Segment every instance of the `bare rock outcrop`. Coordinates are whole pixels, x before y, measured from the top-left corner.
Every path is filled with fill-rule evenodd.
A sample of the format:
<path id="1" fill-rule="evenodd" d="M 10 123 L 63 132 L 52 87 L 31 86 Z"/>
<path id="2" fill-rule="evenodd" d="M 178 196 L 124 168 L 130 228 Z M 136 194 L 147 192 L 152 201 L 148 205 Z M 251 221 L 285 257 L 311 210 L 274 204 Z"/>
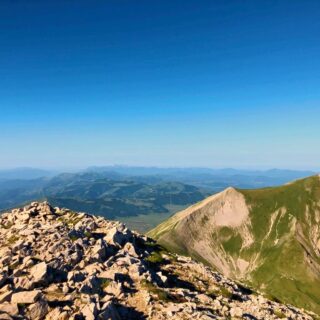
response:
<path id="1" fill-rule="evenodd" d="M 110 320 L 131 319 L 238 319 L 313 319 L 314 315 L 299 309 L 268 300 L 261 295 L 246 289 L 200 263 L 195 262 L 189 258 L 169 253 L 150 239 L 127 229 L 123 224 L 83 213 L 76 213 L 66 209 L 52 208 L 47 202 L 39 203 L 35 202 L 25 207 L 13 210 L 0 216 L 0 319 L 38 319 L 57 320 L 106 319 Z"/>

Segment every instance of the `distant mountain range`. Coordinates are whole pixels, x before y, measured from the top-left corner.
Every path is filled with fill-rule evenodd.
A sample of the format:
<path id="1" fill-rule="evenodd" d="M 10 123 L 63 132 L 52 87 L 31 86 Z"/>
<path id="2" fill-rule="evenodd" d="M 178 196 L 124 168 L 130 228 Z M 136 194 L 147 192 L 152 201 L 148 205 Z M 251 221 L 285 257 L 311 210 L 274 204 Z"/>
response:
<path id="1" fill-rule="evenodd" d="M 222 169 L 200 168 L 169 168 L 147 167 L 106 166 L 104 167 L 91 167 L 85 170 L 89 172 L 108 173 L 118 174 L 131 177 L 133 176 L 154 179 L 158 179 L 162 181 L 177 181 L 193 185 L 198 187 L 207 189 L 211 192 L 218 192 L 230 186 L 241 188 L 258 188 L 268 186 L 273 186 L 280 185 L 289 181 L 313 175 L 317 172 L 310 171 L 304 171 L 280 169 L 272 169 L 263 171 L 255 170 L 245 170 L 229 168 Z"/>
<path id="2" fill-rule="evenodd" d="M 226 275 L 238 280 L 245 281 L 254 288 L 261 290 L 278 299 L 320 313 L 320 177 L 317 175 L 277 187 L 252 190 L 229 188 L 198 203 L 176 214 L 147 234 L 152 237 L 160 243 L 171 250 L 182 254 L 189 255 L 214 267 Z"/>
<path id="3" fill-rule="evenodd" d="M 53 171 L 30 168 L 22 168 L 0 171 L 0 210 L 12 208 L 34 200 L 48 200 L 55 205 L 70 208 L 74 210 L 98 214 L 110 219 L 118 219 L 126 223 L 132 228 L 143 232 L 153 227 L 174 213 L 208 196 L 231 186 L 239 188 L 257 188 L 265 186 L 275 186 L 289 181 L 293 179 L 304 177 L 314 173 L 307 171 L 275 170 L 261 171 L 254 171 L 230 169 L 184 168 L 162 168 L 110 166 L 106 167 L 92 167 L 77 173 L 58 173 Z"/>
<path id="4" fill-rule="evenodd" d="M 57 174 L 58 172 L 59 171 L 50 170 L 46 170 L 34 168 L 22 167 L 20 168 L 10 169 L 4 170 L 0 170 L 0 180 L 13 180 L 11 179 L 26 180 L 35 179 L 45 177 L 51 177 Z"/>
<path id="5" fill-rule="evenodd" d="M 47 199 L 54 205 L 101 215 L 110 219 L 116 218 L 136 216 L 141 214 L 146 215 L 158 213 L 167 213 L 167 216 L 177 208 L 182 208 L 200 200 L 207 196 L 208 192 L 197 187 L 178 182 L 164 181 L 156 179 L 150 183 L 154 179 L 140 177 L 134 178 L 129 178 L 116 174 L 108 174 L 91 172 L 73 174 L 67 173 L 58 175 L 52 178 L 41 178 L 30 180 L 8 180 L 0 181 L 0 209 L 2 210 L 35 200 L 40 200 Z"/>

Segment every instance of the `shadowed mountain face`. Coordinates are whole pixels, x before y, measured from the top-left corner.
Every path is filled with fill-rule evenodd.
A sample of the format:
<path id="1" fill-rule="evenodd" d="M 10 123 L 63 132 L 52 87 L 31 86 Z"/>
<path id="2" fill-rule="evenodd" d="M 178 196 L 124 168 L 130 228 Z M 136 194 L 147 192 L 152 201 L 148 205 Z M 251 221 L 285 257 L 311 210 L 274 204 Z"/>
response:
<path id="1" fill-rule="evenodd" d="M 306 179 L 295 181 L 289 184 L 278 187 L 253 190 L 242 190 L 230 188 L 178 213 L 151 231 L 149 235 L 171 250 L 192 256 L 213 266 L 225 274 L 235 279 L 241 279 L 281 300 L 320 312 L 320 179 L 318 175 Z"/>

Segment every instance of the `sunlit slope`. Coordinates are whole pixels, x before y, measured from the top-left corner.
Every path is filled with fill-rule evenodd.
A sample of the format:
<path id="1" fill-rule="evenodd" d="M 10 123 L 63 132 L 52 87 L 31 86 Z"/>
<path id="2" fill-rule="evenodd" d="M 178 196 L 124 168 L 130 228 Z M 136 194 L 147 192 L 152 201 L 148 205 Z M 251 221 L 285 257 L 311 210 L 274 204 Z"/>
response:
<path id="1" fill-rule="evenodd" d="M 190 255 L 213 266 L 228 276 L 251 283 L 254 287 L 282 300 L 320 313 L 320 176 L 312 176 L 280 187 L 251 190 L 238 190 L 230 188 L 178 213 L 151 231 L 149 235 L 156 239 L 165 246 L 177 252 Z"/>

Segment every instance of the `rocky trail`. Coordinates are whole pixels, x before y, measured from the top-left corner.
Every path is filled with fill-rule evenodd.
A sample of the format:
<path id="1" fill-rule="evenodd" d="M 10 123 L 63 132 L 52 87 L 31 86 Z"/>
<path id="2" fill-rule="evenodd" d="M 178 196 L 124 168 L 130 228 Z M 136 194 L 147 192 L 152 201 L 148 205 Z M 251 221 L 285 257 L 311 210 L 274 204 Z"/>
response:
<path id="1" fill-rule="evenodd" d="M 13 210 L 0 216 L 0 319 L 49 319 L 53 320 L 82 319 L 92 320 L 97 319 L 204 319 L 315 319 L 315 315 L 289 305 L 280 304 L 239 285 L 200 263 L 195 262 L 189 258 L 169 253 L 150 239 L 127 229 L 123 224 L 83 213 L 76 213 L 66 209 L 52 208 L 47 202 L 39 203 L 35 202 L 25 207 Z"/>

